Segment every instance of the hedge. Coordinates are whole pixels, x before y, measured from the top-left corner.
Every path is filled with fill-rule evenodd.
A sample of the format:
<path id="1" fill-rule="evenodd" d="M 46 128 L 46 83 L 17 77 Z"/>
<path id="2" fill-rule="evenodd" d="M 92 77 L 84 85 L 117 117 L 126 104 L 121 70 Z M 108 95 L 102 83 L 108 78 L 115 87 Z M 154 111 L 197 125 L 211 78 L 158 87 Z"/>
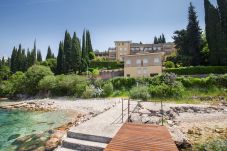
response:
<path id="1" fill-rule="evenodd" d="M 165 69 L 164 72 L 170 73 L 174 73 L 178 75 L 188 75 L 205 74 L 223 74 L 227 73 L 227 66 L 197 66 L 195 67 L 187 67 L 173 68 Z"/>
<path id="2" fill-rule="evenodd" d="M 90 66 L 90 68 L 93 68 L 104 69 L 102 68 L 107 69 L 114 69 L 123 68 L 124 66 L 123 62 L 113 61 L 91 61 Z"/>

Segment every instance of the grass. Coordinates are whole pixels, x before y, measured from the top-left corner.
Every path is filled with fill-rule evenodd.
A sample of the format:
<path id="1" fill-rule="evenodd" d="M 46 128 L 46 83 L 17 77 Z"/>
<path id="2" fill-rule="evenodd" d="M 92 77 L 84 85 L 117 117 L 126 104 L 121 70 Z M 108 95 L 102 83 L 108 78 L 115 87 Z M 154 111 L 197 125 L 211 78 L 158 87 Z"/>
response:
<path id="1" fill-rule="evenodd" d="M 213 101 L 203 101 L 199 98 L 202 97 L 212 97 L 221 96 L 225 97 L 226 100 L 227 98 L 227 89 L 214 87 L 206 88 L 199 88 L 194 87 L 194 88 L 186 88 L 181 97 L 171 97 L 165 98 L 157 97 L 153 97 L 148 101 L 157 102 L 162 102 L 160 101 L 167 102 L 171 102 L 179 104 L 198 104 L 206 102 L 209 103 L 215 104 L 217 102 Z M 113 94 L 109 97 L 112 98 L 117 97 L 121 97 L 126 98 L 124 97 L 129 97 L 129 91 L 127 90 L 117 90 L 113 92 Z"/>

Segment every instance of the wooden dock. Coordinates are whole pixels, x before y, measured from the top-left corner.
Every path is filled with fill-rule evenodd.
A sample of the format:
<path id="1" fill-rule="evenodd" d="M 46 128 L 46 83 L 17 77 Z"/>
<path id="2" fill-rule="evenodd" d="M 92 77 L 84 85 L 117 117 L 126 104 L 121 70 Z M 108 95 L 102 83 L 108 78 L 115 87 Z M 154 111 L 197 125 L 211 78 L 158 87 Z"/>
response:
<path id="1" fill-rule="evenodd" d="M 178 151 L 177 147 L 172 139 L 170 134 L 167 128 L 163 126 L 153 125 L 136 124 L 130 123 L 125 123 L 111 141 L 107 146 L 104 151 Z"/>

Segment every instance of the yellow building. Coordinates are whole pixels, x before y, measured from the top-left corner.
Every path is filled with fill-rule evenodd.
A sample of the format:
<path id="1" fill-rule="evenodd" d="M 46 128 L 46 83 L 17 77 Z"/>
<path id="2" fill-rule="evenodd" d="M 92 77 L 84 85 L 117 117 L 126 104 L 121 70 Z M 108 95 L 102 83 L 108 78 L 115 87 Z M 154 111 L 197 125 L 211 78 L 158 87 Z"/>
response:
<path id="1" fill-rule="evenodd" d="M 115 41 L 115 47 L 113 48 L 109 48 L 108 52 L 109 54 L 109 59 L 115 60 L 122 61 L 124 60 L 124 56 L 127 55 L 132 55 L 138 53 L 142 53 L 146 52 L 153 53 L 163 53 L 161 54 L 166 55 L 170 54 L 175 51 L 175 47 L 174 43 L 169 42 L 171 43 L 155 44 L 148 44 L 136 43 L 132 43 L 132 41 Z"/>
<path id="2" fill-rule="evenodd" d="M 156 75 L 160 73 L 162 73 L 162 58 L 163 54 L 161 53 L 151 53 L 146 52 L 142 53 L 138 53 L 131 55 L 125 55 L 124 58 L 124 77 L 147 77 Z"/>

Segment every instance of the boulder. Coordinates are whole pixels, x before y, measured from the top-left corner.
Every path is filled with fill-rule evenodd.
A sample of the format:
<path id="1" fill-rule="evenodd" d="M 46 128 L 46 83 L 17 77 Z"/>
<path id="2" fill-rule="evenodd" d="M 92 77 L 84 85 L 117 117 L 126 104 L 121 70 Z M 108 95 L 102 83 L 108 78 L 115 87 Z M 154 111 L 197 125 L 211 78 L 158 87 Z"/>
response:
<path id="1" fill-rule="evenodd" d="M 60 142 L 58 138 L 51 138 L 46 142 L 45 146 L 45 150 L 47 151 L 51 151 L 55 149 L 55 147 L 56 149 L 59 143 Z"/>

